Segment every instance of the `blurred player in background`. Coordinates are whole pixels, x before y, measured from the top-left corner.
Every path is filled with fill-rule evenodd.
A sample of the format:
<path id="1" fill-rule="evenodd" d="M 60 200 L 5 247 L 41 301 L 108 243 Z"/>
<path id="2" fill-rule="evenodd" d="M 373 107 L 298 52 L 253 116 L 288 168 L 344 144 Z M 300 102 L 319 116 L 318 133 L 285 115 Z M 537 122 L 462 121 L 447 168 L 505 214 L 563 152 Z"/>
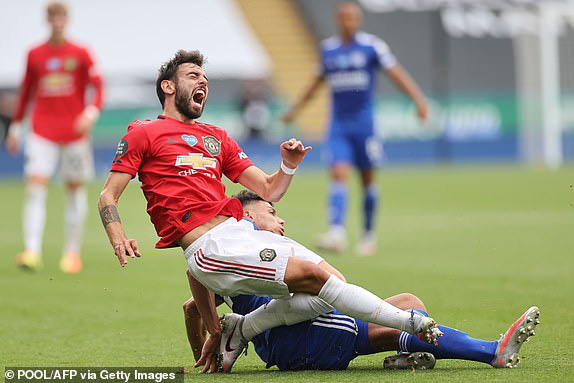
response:
<path id="1" fill-rule="evenodd" d="M 416 107 L 418 117 L 423 121 L 427 119 L 428 109 L 424 96 L 406 71 L 401 67 L 385 42 L 377 37 L 360 31 L 362 16 L 360 8 L 355 3 L 343 3 L 338 5 L 336 17 L 340 35 L 324 40 L 321 45 L 319 72 L 300 97 L 281 119 L 287 123 L 291 122 L 326 80 L 330 85 L 332 102 L 332 109 L 326 143 L 331 171 L 332 181 L 329 194 L 329 231 L 318 239 L 318 247 L 338 253 L 346 248 L 345 218 L 347 203 L 347 183 L 352 165 L 360 171 L 364 193 L 363 207 L 364 215 L 363 236 L 358 247 L 357 255 L 373 255 L 375 251 L 374 221 L 378 199 L 378 192 L 375 180 L 375 169 L 379 166 L 382 156 L 382 146 L 374 130 L 373 111 L 377 69 L 382 68 L 387 76 L 395 83 L 397 87 L 412 99 Z"/>
<path id="2" fill-rule="evenodd" d="M 25 75 L 22 85 L 17 110 L 9 129 L 6 145 L 10 154 L 17 155 L 20 147 L 22 122 L 30 99 L 34 105 L 31 120 L 31 130 L 26 139 L 24 172 L 27 186 L 23 218 L 23 225 L 25 249 L 17 258 L 18 266 L 36 270 L 41 267 L 41 248 L 45 219 L 45 204 L 48 184 L 58 167 L 67 189 L 67 198 L 64 253 L 59 266 L 63 271 L 72 273 L 81 271 L 80 249 L 87 206 L 84 184 L 93 176 L 93 157 L 90 135 L 93 126 L 99 115 L 102 104 L 102 80 L 95 67 L 92 57 L 86 48 L 71 42 L 66 38 L 65 31 L 68 21 L 68 8 L 64 3 L 52 2 L 47 7 L 47 19 L 52 31 L 48 41 L 29 50 Z M 91 84 L 95 90 L 92 104 L 85 105 L 86 91 Z"/>

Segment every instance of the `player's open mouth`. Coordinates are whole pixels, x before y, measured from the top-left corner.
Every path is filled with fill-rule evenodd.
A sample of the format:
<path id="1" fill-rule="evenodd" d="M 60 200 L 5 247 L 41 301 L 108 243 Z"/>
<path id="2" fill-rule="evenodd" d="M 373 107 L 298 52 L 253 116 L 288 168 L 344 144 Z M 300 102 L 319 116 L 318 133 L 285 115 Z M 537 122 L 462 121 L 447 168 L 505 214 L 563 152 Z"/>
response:
<path id="1" fill-rule="evenodd" d="M 195 89 L 193 94 L 192 97 L 193 102 L 197 104 L 201 107 L 206 97 L 206 89 L 204 88 L 199 88 Z"/>

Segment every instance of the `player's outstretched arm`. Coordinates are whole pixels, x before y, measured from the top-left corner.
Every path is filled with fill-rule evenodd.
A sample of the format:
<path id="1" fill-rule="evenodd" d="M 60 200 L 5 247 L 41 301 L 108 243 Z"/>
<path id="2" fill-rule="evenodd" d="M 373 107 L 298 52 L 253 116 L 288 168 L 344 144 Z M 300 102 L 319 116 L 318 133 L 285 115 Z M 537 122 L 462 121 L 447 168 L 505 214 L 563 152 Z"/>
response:
<path id="1" fill-rule="evenodd" d="M 97 68 L 89 52 L 86 50 L 85 55 L 86 65 L 88 77 L 88 81 L 93 91 L 93 99 L 91 104 L 87 105 L 81 114 L 77 118 L 75 127 L 77 132 L 83 135 L 87 135 L 91 133 L 92 129 L 99 117 L 103 102 L 103 82 L 102 77 Z"/>
<path id="2" fill-rule="evenodd" d="M 8 134 L 6 138 L 6 148 L 11 155 L 17 155 L 20 149 L 20 142 L 22 134 L 22 121 L 24 117 L 28 103 L 32 93 L 32 89 L 37 81 L 37 78 L 34 73 L 33 66 L 35 66 L 31 63 L 30 54 L 29 52 L 27 60 L 25 76 L 22 83 L 19 96 L 17 107 L 11 123 L 8 130 Z"/>
<path id="3" fill-rule="evenodd" d="M 311 83 L 306 87 L 304 91 L 294 104 L 281 116 L 281 121 L 285 123 L 289 123 L 293 121 L 301 109 L 310 101 L 317 91 L 324 80 L 322 76 L 318 75 L 313 78 Z"/>
<path id="4" fill-rule="evenodd" d="M 418 116 L 423 122 L 427 120 L 428 116 L 428 106 L 425 97 L 415 82 L 407 72 L 398 63 L 385 71 L 386 74 L 400 90 L 410 97 L 415 104 Z"/>
<path id="5" fill-rule="evenodd" d="M 197 306 L 193 298 L 191 298 L 183 304 L 184 317 L 187 337 L 193 353 L 196 363 L 200 358 L 202 349 L 206 339 L 206 333 L 207 331 L 199 313 Z"/>
<path id="6" fill-rule="evenodd" d="M 183 305 L 184 316 L 187 336 L 190 345 L 196 362 L 200 359 L 202 350 L 205 343 L 207 330 L 205 324 L 202 319 L 198 308 L 194 298 L 189 298 Z M 216 297 L 215 301 L 217 307 L 224 302 Z M 187 270 L 187 277 L 191 287 L 191 274 Z"/>
<path id="7" fill-rule="evenodd" d="M 194 367 L 204 366 L 202 372 L 217 372 L 218 348 L 220 344 L 221 336 L 221 327 L 217 313 L 214 293 L 210 291 L 188 273 L 188 279 L 194 300 L 197 304 L 197 308 L 208 332 L 209 336 L 203 345 L 200 357 Z"/>
<path id="8" fill-rule="evenodd" d="M 237 182 L 256 193 L 265 200 L 271 202 L 278 202 L 286 192 L 290 184 L 293 174 L 306 155 L 312 148 L 304 146 L 302 142 L 294 138 L 284 142 L 280 146 L 280 151 L 282 159 L 282 164 L 279 170 L 271 175 L 267 174 L 260 169 L 254 166 L 248 168 L 237 178 Z"/>
<path id="9" fill-rule="evenodd" d="M 133 239 L 127 239 L 124 232 L 117 207 L 119 199 L 132 177 L 130 174 L 118 172 L 110 172 L 99 198 L 98 205 L 100 216 L 108 237 L 121 266 L 124 267 L 127 263 L 127 256 L 134 257 L 142 257 L 138 249 L 137 242 Z"/>

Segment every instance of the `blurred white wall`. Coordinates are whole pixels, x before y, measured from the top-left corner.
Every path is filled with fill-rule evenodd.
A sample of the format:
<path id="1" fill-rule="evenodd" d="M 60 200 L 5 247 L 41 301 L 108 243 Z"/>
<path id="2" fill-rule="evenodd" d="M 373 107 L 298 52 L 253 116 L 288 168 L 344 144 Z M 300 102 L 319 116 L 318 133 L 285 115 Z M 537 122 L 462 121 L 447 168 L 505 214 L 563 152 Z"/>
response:
<path id="1" fill-rule="evenodd" d="M 179 49 L 199 49 L 208 57 L 207 68 L 209 78 L 259 78 L 267 76 L 270 71 L 270 62 L 265 52 L 250 29 L 233 0 L 67 0 L 70 10 L 69 36 L 75 41 L 90 47 L 109 85 L 110 81 L 126 84 L 155 79 L 158 67 Z M 12 87 L 18 85 L 23 75 L 26 51 L 31 47 L 46 40 L 49 30 L 45 20 L 45 6 L 48 0 L 0 0 L 0 87 Z"/>

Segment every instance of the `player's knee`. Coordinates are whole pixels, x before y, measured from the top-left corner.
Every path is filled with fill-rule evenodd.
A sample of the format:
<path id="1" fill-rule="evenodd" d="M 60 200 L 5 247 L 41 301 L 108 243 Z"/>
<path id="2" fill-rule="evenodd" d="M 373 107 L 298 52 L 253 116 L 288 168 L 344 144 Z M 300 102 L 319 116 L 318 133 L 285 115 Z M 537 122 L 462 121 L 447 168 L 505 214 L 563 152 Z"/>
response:
<path id="1" fill-rule="evenodd" d="M 411 293 L 401 293 L 403 294 L 399 294 L 399 295 L 401 302 L 401 306 L 406 309 L 411 308 L 419 309 L 425 311 L 426 311 L 426 309 L 421 299 L 419 298 L 415 295 Z"/>
<path id="2" fill-rule="evenodd" d="M 332 166 L 331 171 L 331 176 L 334 181 L 339 182 L 346 182 L 349 176 L 350 171 L 349 166 L 345 164 L 346 165 L 336 165 Z"/>
<path id="3" fill-rule="evenodd" d="M 49 184 L 49 179 L 43 176 L 37 175 L 29 175 L 27 178 L 27 185 L 33 187 L 45 187 Z"/>
<path id="4" fill-rule="evenodd" d="M 68 182 L 66 185 L 68 191 L 73 192 L 75 192 L 83 188 L 84 184 L 80 182 Z"/>
<path id="5" fill-rule="evenodd" d="M 313 295 L 317 295 L 331 274 L 317 265 L 310 262 L 301 260 L 294 258 L 290 258 L 285 276 L 285 282 L 288 286 L 291 292 L 312 294 Z"/>
<path id="6" fill-rule="evenodd" d="M 335 182 L 344 183 L 346 183 L 347 179 L 348 178 L 344 175 L 337 174 L 333 174 L 333 177 L 332 177 Z"/>
<path id="7" fill-rule="evenodd" d="M 341 280 L 344 282 L 347 282 L 346 279 L 342 273 L 337 270 L 335 270 L 331 273 L 336 276 Z"/>
<path id="8" fill-rule="evenodd" d="M 327 272 L 323 269 L 316 265 L 312 264 L 305 270 L 305 279 L 310 290 L 310 293 L 314 294 L 318 294 L 321 289 L 331 274 Z"/>

